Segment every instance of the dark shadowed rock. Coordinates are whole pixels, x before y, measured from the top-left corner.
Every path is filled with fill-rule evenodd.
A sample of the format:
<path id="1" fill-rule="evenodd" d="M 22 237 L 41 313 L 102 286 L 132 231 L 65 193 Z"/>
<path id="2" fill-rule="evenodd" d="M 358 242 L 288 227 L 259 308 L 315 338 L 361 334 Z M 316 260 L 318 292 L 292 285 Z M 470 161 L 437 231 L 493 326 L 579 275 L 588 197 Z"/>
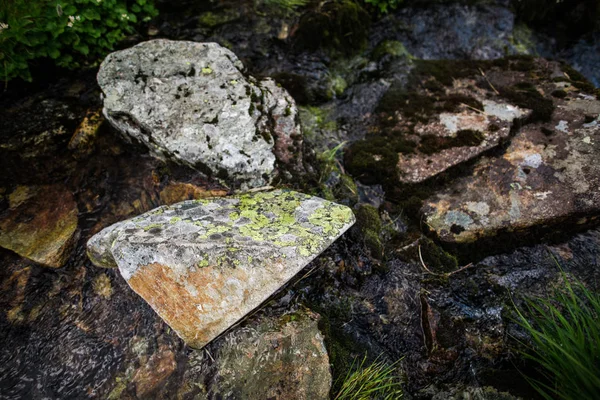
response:
<path id="1" fill-rule="evenodd" d="M 354 216 L 349 208 L 318 198 L 291 191 L 273 191 L 226 198 L 186 201 L 169 207 L 164 206 L 132 219 L 112 225 L 91 238 L 88 244 L 88 255 L 95 264 L 102 267 L 117 267 L 132 288 L 153 307 L 158 314 L 192 347 L 202 347 L 258 306 L 292 278 L 354 223 Z"/>
<path id="2" fill-rule="evenodd" d="M 71 193 L 61 185 L 50 185 L 48 186 L 19 186 L 6 196 L 7 209 L 0 211 L 0 246 L 13 251 L 22 256 L 44 265 L 57 268 L 64 265 L 77 239 L 78 209 Z"/>
<path id="3" fill-rule="evenodd" d="M 259 81 L 245 74 L 243 65 L 231 51 L 214 43 L 200 43 L 181 41 L 155 40 L 141 43 L 131 48 L 110 54 L 103 62 L 98 73 L 98 82 L 104 93 L 104 114 L 109 122 L 124 134 L 146 145 L 153 154 L 165 158 L 170 158 L 199 169 L 205 173 L 245 187 L 255 187 L 268 184 L 278 175 L 277 160 L 297 173 L 301 168 L 301 133 L 296 120 L 297 110 L 293 99 L 270 79 Z"/>

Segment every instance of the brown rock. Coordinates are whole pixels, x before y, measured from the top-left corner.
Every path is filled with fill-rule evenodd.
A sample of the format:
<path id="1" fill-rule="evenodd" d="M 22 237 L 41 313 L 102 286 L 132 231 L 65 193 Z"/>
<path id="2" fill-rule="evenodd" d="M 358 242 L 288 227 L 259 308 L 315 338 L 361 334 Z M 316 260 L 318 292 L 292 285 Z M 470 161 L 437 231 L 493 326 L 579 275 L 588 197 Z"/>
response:
<path id="1" fill-rule="evenodd" d="M 443 242 L 468 243 L 484 237 L 492 237 L 501 232 L 523 232 L 535 227 L 546 227 L 564 223 L 586 226 L 593 222 L 600 212 L 600 102 L 593 97 L 574 90 L 568 99 L 553 99 L 555 108 L 550 122 L 527 125 L 516 134 L 503 156 L 497 158 L 483 159 L 476 165 L 472 174 L 457 181 L 449 188 L 426 201 L 423 211 L 427 224 Z M 546 84 L 538 91 L 549 93 L 556 87 L 562 87 L 564 82 Z"/>
<path id="2" fill-rule="evenodd" d="M 80 124 L 75 131 L 68 145 L 68 148 L 75 151 L 79 154 L 84 155 L 89 154 L 92 150 L 92 142 L 96 135 L 100 127 L 104 121 L 104 117 L 102 116 L 101 109 L 89 110 Z"/>
<path id="3" fill-rule="evenodd" d="M 136 394 L 138 398 L 145 398 L 157 389 L 158 389 L 160 385 L 166 381 L 169 376 L 173 373 L 177 366 L 174 353 L 165 346 L 161 346 L 158 352 L 152 355 L 148 361 L 137 371 L 133 378 L 133 382 L 136 388 Z"/>
<path id="4" fill-rule="evenodd" d="M 77 238 L 78 209 L 71 193 L 61 185 L 49 185 L 47 186 L 19 186 L 8 196 L 9 208 L 0 214 L 0 246 L 13 251 L 22 256 L 49 267 L 60 267 L 64 265 Z"/>
<path id="5" fill-rule="evenodd" d="M 160 199 L 163 204 L 170 205 L 186 200 L 196 200 L 205 198 L 226 196 L 227 192 L 225 189 L 216 189 L 212 190 L 200 187 L 189 183 L 175 182 L 170 182 L 160 193 Z"/>

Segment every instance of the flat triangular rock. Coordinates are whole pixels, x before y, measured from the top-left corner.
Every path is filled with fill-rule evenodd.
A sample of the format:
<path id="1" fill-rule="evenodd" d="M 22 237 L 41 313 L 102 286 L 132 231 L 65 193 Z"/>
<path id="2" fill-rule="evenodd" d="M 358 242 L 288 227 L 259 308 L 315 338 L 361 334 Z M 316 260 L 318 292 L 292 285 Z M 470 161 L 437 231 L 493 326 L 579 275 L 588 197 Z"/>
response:
<path id="1" fill-rule="evenodd" d="M 192 347 L 201 348 L 258 306 L 292 278 L 354 223 L 354 215 L 349 208 L 318 198 L 296 192 L 279 190 L 224 198 L 188 201 L 169 206 L 163 206 L 132 219 L 112 225 L 91 238 L 88 244 L 88 255 L 96 265 L 104 267 L 117 267 L 132 289 L 148 302 L 159 315 Z"/>

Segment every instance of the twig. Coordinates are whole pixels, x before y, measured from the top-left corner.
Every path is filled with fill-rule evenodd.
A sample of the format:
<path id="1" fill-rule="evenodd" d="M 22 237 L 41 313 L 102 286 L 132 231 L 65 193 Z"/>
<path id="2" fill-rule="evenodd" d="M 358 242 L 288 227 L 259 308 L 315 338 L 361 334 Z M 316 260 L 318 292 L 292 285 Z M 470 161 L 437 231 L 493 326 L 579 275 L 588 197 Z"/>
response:
<path id="1" fill-rule="evenodd" d="M 440 274 L 432 272 L 426 265 L 423 259 L 421 249 L 421 245 L 419 245 L 418 248 L 418 253 L 421 264 L 426 271 L 430 274 L 437 276 L 441 276 L 447 278 L 455 274 L 465 270 L 471 267 L 473 267 L 473 263 L 470 263 L 454 271 L 447 273 Z"/>
<path id="2" fill-rule="evenodd" d="M 481 68 L 479 68 L 479 70 L 481 74 L 485 79 L 489 85 L 497 95 L 501 95 L 500 94 L 492 84 L 487 77 Z"/>
<path id="3" fill-rule="evenodd" d="M 429 273 L 434 275 L 438 275 L 440 274 L 433 273 L 426 265 L 423 259 L 421 249 L 421 245 L 419 245 L 418 248 L 418 253 L 420 261 L 424 269 Z"/>
<path id="4" fill-rule="evenodd" d="M 482 114 L 484 114 L 486 113 L 482 110 L 480 110 L 474 107 L 467 105 L 469 104 L 462 103 L 460 104 L 472 110 Z"/>
<path id="5" fill-rule="evenodd" d="M 452 275 L 467 269 L 473 266 L 473 263 L 470 263 L 456 270 L 446 274 L 448 277 Z"/>

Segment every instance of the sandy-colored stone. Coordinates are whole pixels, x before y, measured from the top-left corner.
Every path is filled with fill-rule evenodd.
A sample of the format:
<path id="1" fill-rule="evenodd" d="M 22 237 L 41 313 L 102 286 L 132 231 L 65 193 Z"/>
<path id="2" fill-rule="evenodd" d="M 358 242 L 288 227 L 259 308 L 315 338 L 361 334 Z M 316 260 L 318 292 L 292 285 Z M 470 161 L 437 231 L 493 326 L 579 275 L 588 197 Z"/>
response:
<path id="1" fill-rule="evenodd" d="M 46 266 L 58 268 L 64 265 L 77 238 L 78 210 L 72 195 L 64 186 L 58 184 L 45 186 L 18 186 L 8 196 L 9 208 L 0 214 L 0 246 L 13 251 L 24 257 Z"/>

